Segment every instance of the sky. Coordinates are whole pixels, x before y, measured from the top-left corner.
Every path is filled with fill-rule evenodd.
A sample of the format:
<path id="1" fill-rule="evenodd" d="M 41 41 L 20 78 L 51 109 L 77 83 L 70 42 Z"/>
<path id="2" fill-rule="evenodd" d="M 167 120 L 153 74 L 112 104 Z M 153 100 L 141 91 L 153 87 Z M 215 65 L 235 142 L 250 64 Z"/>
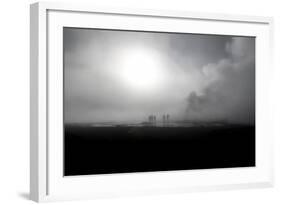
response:
<path id="1" fill-rule="evenodd" d="M 173 33 L 166 33 L 91 29 L 69 28 L 64 28 L 63 36 L 64 42 L 64 117 L 65 123 L 129 122 L 141 122 L 146 121 L 149 115 L 153 114 L 159 119 L 165 114 L 169 114 L 172 120 L 217 121 L 225 121 L 233 123 L 255 124 L 255 38 L 251 37 Z"/>

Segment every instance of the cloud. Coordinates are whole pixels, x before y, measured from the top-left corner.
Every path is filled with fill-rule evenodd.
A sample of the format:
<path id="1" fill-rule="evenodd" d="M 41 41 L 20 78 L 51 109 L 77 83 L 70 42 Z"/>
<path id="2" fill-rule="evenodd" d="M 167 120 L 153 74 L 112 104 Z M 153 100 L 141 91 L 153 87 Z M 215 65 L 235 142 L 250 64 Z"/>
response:
<path id="1" fill-rule="evenodd" d="M 202 71 L 202 76 L 205 82 L 205 87 L 199 92 L 191 92 L 187 99 L 186 119 L 197 120 L 222 120 L 237 123 L 247 123 L 254 124 L 255 120 L 255 42 L 254 38 L 238 37 L 233 37 L 232 40 L 225 45 L 225 49 L 228 54 L 227 58 L 222 59 L 215 63 L 203 66 Z"/>
<path id="2" fill-rule="evenodd" d="M 169 113 L 173 119 L 178 120 L 185 118 L 193 120 L 227 120 L 231 122 L 254 122 L 255 106 L 254 94 L 255 86 L 255 51 L 255 43 L 254 38 L 244 37 L 236 37 L 217 35 L 205 35 L 120 31 L 115 31 L 95 29 L 64 28 L 64 114 L 66 122 L 78 122 L 121 121 L 139 121 L 147 119 L 147 115 L 154 114 L 160 116 L 164 113 Z M 152 59 L 159 60 L 163 84 L 155 89 L 137 89 L 122 78 L 123 65 L 122 61 L 131 56 L 126 54 L 137 52 L 139 49 L 156 52 L 158 57 Z M 136 62 L 138 68 L 143 62 Z"/>

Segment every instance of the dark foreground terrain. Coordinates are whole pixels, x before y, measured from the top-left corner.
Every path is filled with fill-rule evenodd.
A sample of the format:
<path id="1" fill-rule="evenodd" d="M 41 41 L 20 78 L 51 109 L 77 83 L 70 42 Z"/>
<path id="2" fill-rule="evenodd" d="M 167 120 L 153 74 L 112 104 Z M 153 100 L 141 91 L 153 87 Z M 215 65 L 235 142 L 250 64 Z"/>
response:
<path id="1" fill-rule="evenodd" d="M 199 127 L 98 127 L 70 125 L 65 125 L 64 148 L 64 171 L 66 176 L 73 175 L 102 174 L 115 173 L 155 171 L 219 168 L 240 167 L 244 167 L 255 166 L 255 127 L 234 125 Z"/>

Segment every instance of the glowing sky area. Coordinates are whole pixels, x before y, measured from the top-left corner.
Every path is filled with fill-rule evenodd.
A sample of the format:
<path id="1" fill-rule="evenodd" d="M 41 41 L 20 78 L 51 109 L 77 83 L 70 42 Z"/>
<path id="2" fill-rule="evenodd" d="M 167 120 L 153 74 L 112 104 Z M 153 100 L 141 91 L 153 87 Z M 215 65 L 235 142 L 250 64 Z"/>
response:
<path id="1" fill-rule="evenodd" d="M 132 47 L 126 51 L 116 55 L 115 62 L 119 69 L 120 79 L 132 89 L 139 93 L 140 92 L 147 92 L 152 91 L 159 88 L 160 86 L 164 86 L 164 81 L 163 77 L 164 67 L 161 63 L 161 59 L 158 56 L 156 52 L 151 49 L 147 48 Z"/>
<path id="2" fill-rule="evenodd" d="M 66 123 L 124 122 L 138 122 L 145 121 L 148 115 L 153 114 L 160 118 L 164 114 L 170 114 L 173 120 L 226 120 L 230 122 L 253 123 L 255 118 L 255 39 L 250 37 L 240 37 L 209 35 L 146 32 L 88 29 L 64 28 L 64 118 Z"/>

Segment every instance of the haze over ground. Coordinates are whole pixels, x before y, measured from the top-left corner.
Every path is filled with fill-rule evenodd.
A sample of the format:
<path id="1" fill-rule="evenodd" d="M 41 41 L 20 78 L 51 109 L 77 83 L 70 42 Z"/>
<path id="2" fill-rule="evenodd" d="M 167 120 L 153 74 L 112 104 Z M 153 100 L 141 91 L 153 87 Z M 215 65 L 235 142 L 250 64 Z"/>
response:
<path id="1" fill-rule="evenodd" d="M 152 114 L 159 116 L 169 113 L 174 120 L 200 120 L 204 121 L 221 120 L 238 123 L 254 124 L 255 116 L 255 39 L 250 37 L 240 37 L 209 35 L 180 34 L 124 31 L 64 28 L 64 114 L 66 123 L 85 123 L 113 121 L 124 121 L 139 122 L 145 120 Z"/>

